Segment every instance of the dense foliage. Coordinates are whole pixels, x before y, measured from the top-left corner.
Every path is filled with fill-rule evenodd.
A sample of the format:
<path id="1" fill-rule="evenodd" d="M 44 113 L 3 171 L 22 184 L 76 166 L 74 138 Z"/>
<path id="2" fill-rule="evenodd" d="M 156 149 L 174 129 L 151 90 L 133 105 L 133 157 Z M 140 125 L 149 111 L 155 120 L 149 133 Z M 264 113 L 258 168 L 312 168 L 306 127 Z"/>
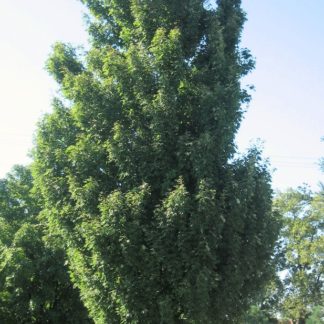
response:
<path id="1" fill-rule="evenodd" d="M 281 245 L 280 250 L 282 257 L 282 270 L 285 270 L 282 282 L 283 295 L 280 301 L 278 310 L 282 311 L 284 316 L 303 323 L 316 307 L 320 305 L 324 306 L 324 260 L 323 256 L 324 248 L 324 238 L 323 234 L 324 224 L 324 191 L 314 194 L 304 187 L 301 187 L 295 190 L 291 189 L 278 195 L 275 200 L 274 205 L 277 210 L 283 215 L 283 227 L 281 235 Z"/>
<path id="2" fill-rule="evenodd" d="M 55 238 L 46 237 L 46 226 L 39 216 L 40 208 L 40 202 L 33 190 L 32 178 L 29 169 L 17 165 L 5 179 L 0 180 L 0 225 L 1 229 L 0 236 L 0 322 L 8 324 L 25 323 L 90 323 L 87 313 L 80 300 L 78 291 L 72 287 L 67 268 L 64 264 L 65 255 L 64 251 L 55 245 Z"/>
<path id="3" fill-rule="evenodd" d="M 323 305 L 321 306 L 317 306 L 312 309 L 312 314 L 307 318 L 306 323 L 307 324 L 317 324 L 323 322 L 324 316 L 324 307 Z"/>
<path id="4" fill-rule="evenodd" d="M 219 323 L 236 321 L 269 277 L 272 249 L 277 236 L 277 223 L 271 212 L 271 198 L 270 177 L 256 150 L 252 150 L 244 157 L 235 160 L 234 138 L 242 117 L 242 105 L 249 100 L 248 94 L 240 86 L 240 78 L 251 70 L 253 62 L 248 51 L 238 46 L 244 19 L 239 0 L 218 0 L 216 9 L 208 8 L 204 0 L 186 0 L 182 1 L 84 0 L 91 13 L 89 27 L 92 47 L 84 56 L 67 44 L 57 43 L 46 67 L 61 86 L 62 100 L 55 99 L 53 113 L 44 118 L 39 128 L 34 156 L 36 185 L 44 200 L 44 212 L 52 233 L 63 238 L 73 282 L 80 290 L 82 300 L 96 323 Z"/>

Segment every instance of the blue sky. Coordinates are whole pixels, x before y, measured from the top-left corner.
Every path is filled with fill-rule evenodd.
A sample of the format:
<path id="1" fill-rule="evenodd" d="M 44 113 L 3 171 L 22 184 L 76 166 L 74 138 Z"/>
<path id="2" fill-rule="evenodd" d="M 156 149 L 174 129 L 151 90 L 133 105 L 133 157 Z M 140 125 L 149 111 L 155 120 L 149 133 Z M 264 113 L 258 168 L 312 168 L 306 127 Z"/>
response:
<path id="1" fill-rule="evenodd" d="M 324 0 L 273 0 L 269 1 L 253 0 L 243 0 L 243 6 L 248 16 L 242 39 L 242 45 L 249 48 L 256 58 L 257 64 L 253 73 L 243 80 L 243 84 L 254 84 L 256 89 L 237 138 L 238 148 L 243 151 L 259 137 L 264 143 L 264 155 L 270 159 L 272 167 L 276 169 L 273 175 L 273 186 L 282 190 L 290 186 L 295 187 L 305 182 L 315 190 L 319 181 L 324 179 L 317 165 L 318 159 L 324 156 L 324 142 L 319 141 L 324 134 L 324 19 Z M 82 17 L 82 5 L 76 0 L 0 0 L 0 98 L 0 178 L 16 163 L 28 163 L 27 153 L 32 148 L 32 136 L 36 128 L 36 123 L 44 113 L 50 111 L 50 103 L 57 90 L 56 85 L 43 68 L 52 44 L 58 40 L 78 45 L 86 42 L 87 37 Z"/>
<path id="2" fill-rule="evenodd" d="M 237 139 L 240 148 L 246 147 L 250 139 L 260 137 L 264 142 L 264 152 L 277 170 L 273 175 L 274 187 L 284 188 L 288 186 L 296 187 L 304 182 L 309 183 L 315 190 L 319 180 L 323 181 L 323 176 L 318 169 L 317 162 L 318 158 L 324 155 L 324 142 L 319 141 L 324 134 L 324 44 L 323 40 L 324 30 L 324 2 L 320 0 L 273 0 L 269 1 L 251 0 L 243 0 L 243 6 L 248 15 L 248 21 L 245 26 L 242 40 L 243 46 L 250 48 L 257 62 L 255 71 L 244 82 L 255 84 L 256 90 Z"/>

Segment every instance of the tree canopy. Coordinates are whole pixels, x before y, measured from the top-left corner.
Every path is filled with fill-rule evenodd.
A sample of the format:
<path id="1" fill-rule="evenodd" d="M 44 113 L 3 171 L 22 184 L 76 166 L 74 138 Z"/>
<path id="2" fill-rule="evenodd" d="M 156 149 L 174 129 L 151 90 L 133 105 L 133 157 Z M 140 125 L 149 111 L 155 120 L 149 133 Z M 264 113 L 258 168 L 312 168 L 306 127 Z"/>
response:
<path id="1" fill-rule="evenodd" d="M 49 225 L 49 233 L 61 237 L 73 283 L 80 289 L 81 298 L 96 323 L 222 323 L 237 321 L 271 273 L 271 257 L 278 230 L 277 222 L 271 211 L 272 192 L 269 173 L 256 148 L 241 158 L 234 158 L 236 151 L 234 139 L 243 115 L 242 105 L 249 101 L 249 95 L 240 85 L 240 79 L 253 68 L 254 63 L 248 50 L 238 47 L 245 16 L 238 0 L 217 0 L 217 8 L 209 8 L 203 0 L 143 0 L 83 0 L 90 12 L 89 29 L 91 48 L 87 53 L 81 53 L 68 44 L 56 43 L 46 66 L 61 88 L 61 97 L 54 100 L 53 111 L 40 122 L 34 154 L 34 174 L 36 187 L 42 198 L 44 216 Z"/>
<path id="2" fill-rule="evenodd" d="M 21 166 L 15 166 L 6 178 L 0 180 L 0 225 L 1 229 L 0 236 L 0 322 L 8 324 L 23 323 L 90 323 L 86 310 L 80 300 L 78 290 L 74 289 L 70 280 L 66 263 L 65 253 L 57 242 L 59 238 L 51 237 L 46 237 L 47 229 L 45 221 L 40 215 L 41 203 L 38 196 L 33 190 L 33 180 L 29 169 Z"/>
<path id="3" fill-rule="evenodd" d="M 324 305 L 324 284 L 323 280 L 324 270 L 324 261 L 323 257 L 324 247 L 323 224 L 324 226 L 324 192 L 320 191 L 314 195 L 307 187 L 301 187 L 297 189 L 291 189 L 278 195 L 274 202 L 274 207 L 283 215 L 283 227 L 281 235 L 281 243 L 280 252 L 282 256 L 282 268 L 285 272 L 282 282 L 283 290 L 283 296 L 280 303 L 280 308 L 284 316 L 303 323 L 309 317 L 316 306 Z"/>

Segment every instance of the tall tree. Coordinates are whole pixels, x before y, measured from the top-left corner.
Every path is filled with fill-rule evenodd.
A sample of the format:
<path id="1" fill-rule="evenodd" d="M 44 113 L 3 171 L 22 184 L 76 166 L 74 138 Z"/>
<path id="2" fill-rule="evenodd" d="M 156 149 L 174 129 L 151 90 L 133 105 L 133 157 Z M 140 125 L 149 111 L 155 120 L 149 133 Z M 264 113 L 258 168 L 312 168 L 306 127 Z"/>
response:
<path id="1" fill-rule="evenodd" d="M 64 238 L 72 278 L 80 290 L 82 299 L 96 323 L 222 323 L 236 320 L 247 307 L 254 295 L 268 279 L 270 259 L 277 234 L 277 223 L 271 212 L 270 176 L 257 151 L 253 149 L 244 157 L 235 160 L 234 138 L 243 114 L 242 104 L 250 100 L 247 92 L 240 87 L 240 78 L 249 72 L 254 64 L 248 50 L 239 48 L 240 35 L 245 18 L 238 0 L 218 0 L 216 8 L 209 8 L 203 0 L 143 0 L 83 0 L 90 12 L 89 29 L 92 48 L 83 56 L 69 45 L 57 43 L 46 67 L 61 86 L 63 100 L 55 99 L 53 113 L 44 118 L 39 128 L 35 153 L 35 178 L 44 198 L 47 218 L 52 229 Z"/>
<path id="2" fill-rule="evenodd" d="M 281 249 L 284 259 L 282 270 L 285 270 L 286 274 L 283 280 L 284 294 L 281 303 L 281 308 L 285 316 L 292 319 L 297 323 L 305 323 L 306 318 L 311 314 L 313 307 L 324 304 L 324 261 L 323 257 L 324 247 L 324 238 L 323 234 L 324 222 L 324 191 L 313 195 L 306 187 L 301 187 L 295 190 L 291 189 L 286 192 L 280 193 L 276 199 L 274 205 L 283 216 L 283 221 L 284 225 L 282 231 Z"/>
<path id="3" fill-rule="evenodd" d="M 48 237 L 46 241 L 46 226 L 39 216 L 41 204 L 33 190 L 33 181 L 29 169 L 21 166 L 16 166 L 6 178 L 0 180 L 0 314 L 0 322 L 9 324 L 20 323 L 90 323 L 87 313 L 80 300 L 78 290 L 74 289 L 69 278 L 67 266 L 64 264 L 65 254 L 56 242 L 55 237 Z"/>

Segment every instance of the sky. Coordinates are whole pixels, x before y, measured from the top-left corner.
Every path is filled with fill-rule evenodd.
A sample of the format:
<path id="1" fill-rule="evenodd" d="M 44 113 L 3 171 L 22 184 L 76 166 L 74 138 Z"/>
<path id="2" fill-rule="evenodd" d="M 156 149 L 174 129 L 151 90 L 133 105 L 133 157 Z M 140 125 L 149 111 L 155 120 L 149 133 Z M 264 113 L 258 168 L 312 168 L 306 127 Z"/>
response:
<path id="1" fill-rule="evenodd" d="M 250 49 L 256 58 L 256 68 L 250 76 L 243 82 L 255 84 L 256 89 L 237 138 L 238 145 L 242 149 L 248 146 L 249 140 L 259 138 L 264 141 L 264 155 L 269 157 L 272 165 L 276 170 L 273 174 L 273 186 L 282 190 L 288 187 L 295 187 L 307 182 L 315 191 L 319 182 L 324 180 L 323 175 L 318 168 L 318 159 L 324 156 L 324 142 L 320 142 L 324 134 L 324 44 L 323 40 L 324 30 L 324 0 L 273 0 L 269 1 L 253 0 L 243 0 L 243 6 L 248 18 L 242 37 L 242 45 Z"/>
<path id="2" fill-rule="evenodd" d="M 256 90 L 252 92 L 252 100 L 248 108 L 236 139 L 238 148 L 242 153 L 253 143 L 262 141 L 264 149 L 264 156 L 270 159 L 274 189 L 284 190 L 289 187 L 296 187 L 307 182 L 313 190 L 317 190 L 319 181 L 324 182 L 324 177 L 318 166 L 318 160 L 324 156 L 324 142 L 320 141 L 324 134 L 324 23 L 324 0 L 273 0 L 269 1 L 255 0 L 242 0 L 243 6 L 248 18 L 242 36 L 242 46 L 249 48 L 256 59 L 256 69 L 242 81 L 242 85 L 253 84 Z M 45 62 L 51 50 L 51 46 L 57 41 L 69 42 L 74 45 L 86 44 L 87 38 L 83 16 L 84 8 L 77 0 L 0 0 L 0 155 L 0 177 L 4 177 L 14 164 L 24 164 L 29 163 L 28 153 L 31 149 L 37 122 L 45 112 L 51 112 L 51 101 L 57 90 L 57 86 L 44 69 Z"/>

